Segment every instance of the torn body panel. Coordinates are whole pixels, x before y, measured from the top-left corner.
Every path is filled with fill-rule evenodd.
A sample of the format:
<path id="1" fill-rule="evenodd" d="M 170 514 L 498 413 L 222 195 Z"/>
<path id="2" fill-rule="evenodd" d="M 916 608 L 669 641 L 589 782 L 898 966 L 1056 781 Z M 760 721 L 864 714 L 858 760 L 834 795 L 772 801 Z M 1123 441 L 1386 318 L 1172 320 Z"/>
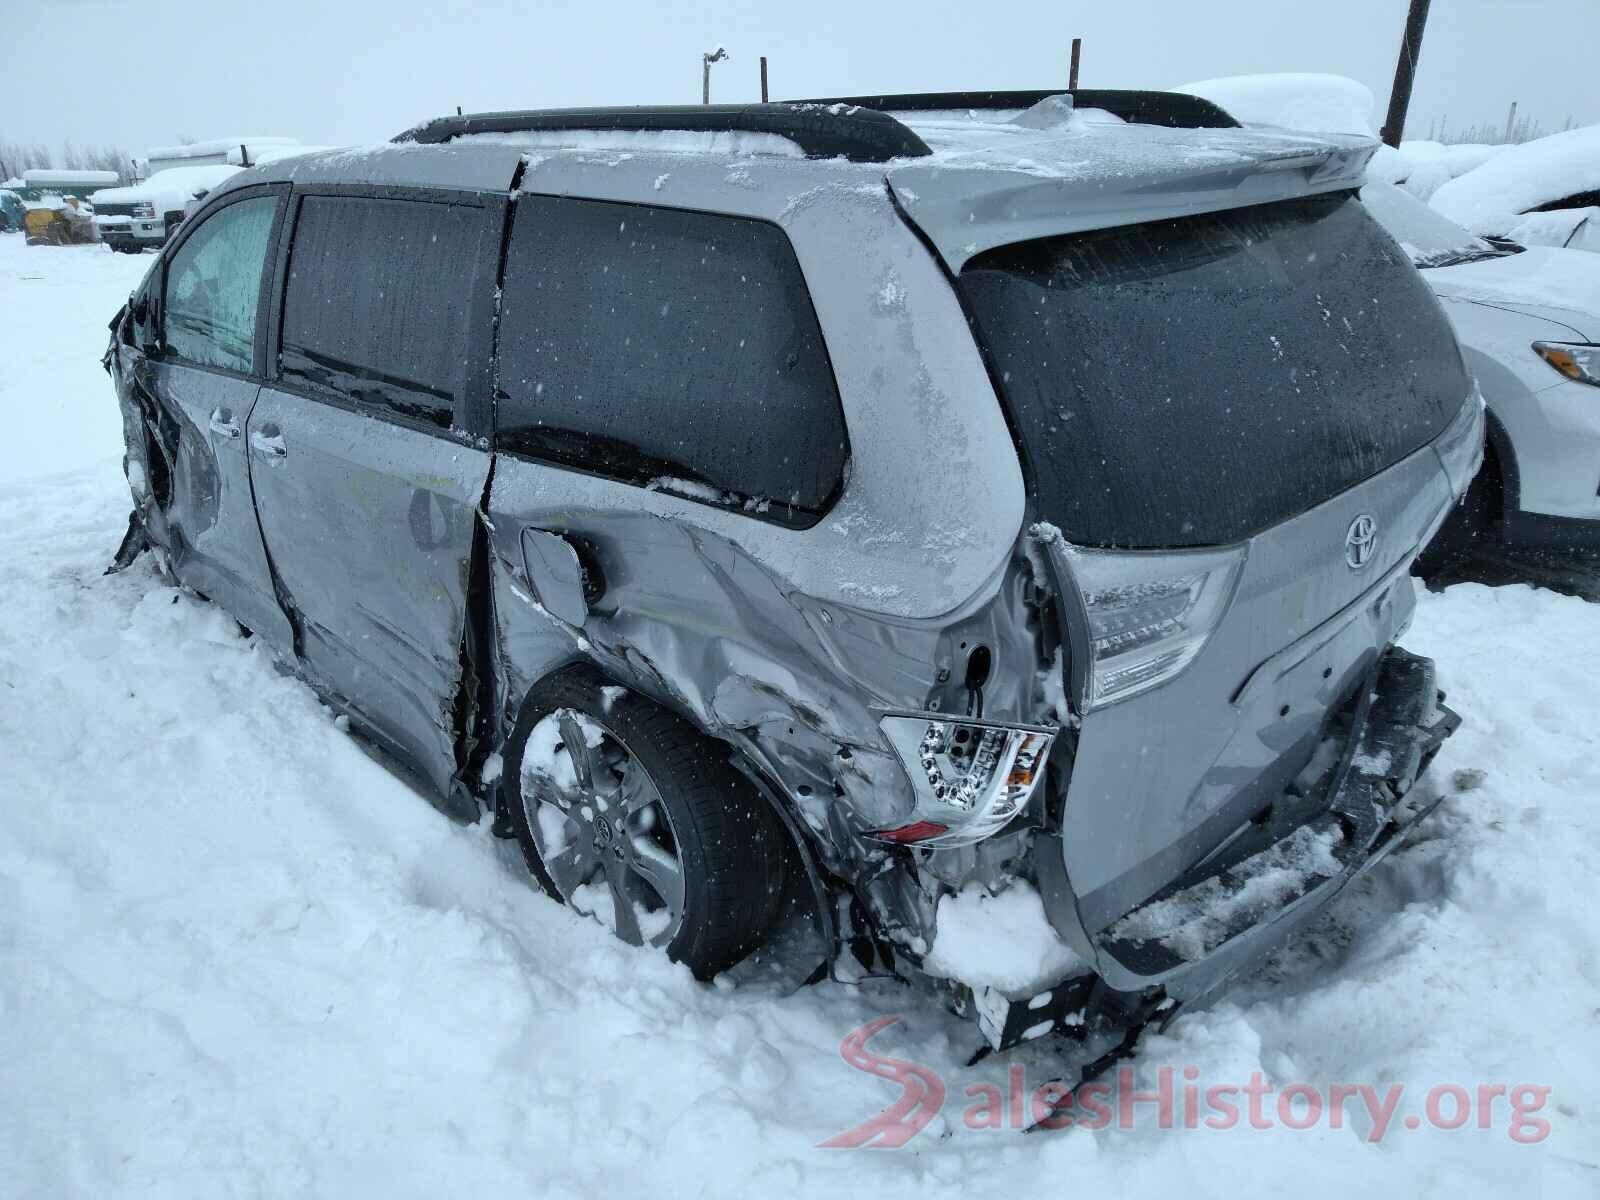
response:
<path id="1" fill-rule="evenodd" d="M 457 773 L 458 697 L 465 674 L 463 660 L 474 531 L 491 464 L 489 453 L 448 437 L 425 435 L 339 407 L 264 387 L 249 422 L 253 480 L 266 545 L 303 630 L 303 667 L 346 701 L 356 716 L 448 796 Z"/>
<path id="2" fill-rule="evenodd" d="M 879 728 L 884 711 L 981 712 L 1003 720 L 1026 721 L 1048 711 L 1049 699 L 1038 686 L 1039 658 L 1028 630 L 1026 559 L 1017 559 L 981 594 L 948 616 L 931 620 L 887 619 L 802 595 L 729 538 L 648 512 L 583 509 L 543 510 L 519 496 L 521 463 L 503 459 L 497 466 L 491 518 L 498 643 L 511 699 L 536 690 L 539 680 L 580 659 L 597 663 L 611 678 L 688 717 L 697 727 L 732 747 L 790 806 L 818 863 L 872 912 L 876 934 L 890 938 L 914 962 L 929 942 L 940 880 L 905 870 L 910 858 L 863 835 L 905 824 L 916 804 L 908 775 Z M 524 564 L 521 531 L 532 526 L 582 547 L 581 559 L 596 584 L 582 626 L 563 619 L 541 597 Z M 968 689 L 969 663 L 981 651 L 990 660 L 983 683 Z M 964 876 L 986 859 L 974 851 Z M 505 711 L 503 727 L 515 723 L 515 708 Z"/>

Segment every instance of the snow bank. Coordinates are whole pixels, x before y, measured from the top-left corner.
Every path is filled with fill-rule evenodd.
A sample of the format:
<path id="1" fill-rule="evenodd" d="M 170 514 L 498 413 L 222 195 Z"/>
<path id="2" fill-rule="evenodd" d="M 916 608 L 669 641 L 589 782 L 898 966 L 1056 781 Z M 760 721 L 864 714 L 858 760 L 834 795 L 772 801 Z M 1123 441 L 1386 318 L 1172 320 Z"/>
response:
<path id="1" fill-rule="evenodd" d="M 935 976 L 959 980 L 977 989 L 986 985 L 1015 998 L 1029 995 L 1066 977 L 1082 960 L 1058 938 L 1045 915 L 1040 895 L 1027 882 L 1018 880 L 998 895 L 991 895 L 979 885 L 970 885 L 957 895 L 942 897 L 938 905 L 935 942 L 925 959 L 925 967 Z"/>
<path id="2" fill-rule="evenodd" d="M 155 259 L 113 253 L 103 246 L 26 246 L 21 236 L 0 236 L 0 359 L 0 414 L 4 420 L 4 436 L 0 436 L 0 484 L 78 468 L 88 463 L 119 460 L 123 450 L 121 427 L 108 377 L 98 363 L 108 341 L 107 323 Z"/>
<path id="3" fill-rule="evenodd" d="M 1365 85 L 1341 75 L 1315 73 L 1279 73 L 1222 77 L 1179 85 L 1171 90 L 1201 97 L 1218 105 L 1242 123 L 1277 126 L 1301 131 L 1372 135 L 1373 94 Z"/>
<path id="4" fill-rule="evenodd" d="M 1431 196 L 1431 204 L 1446 215 L 1475 232 L 1490 235 L 1507 235 L 1522 213 L 1580 192 L 1600 190 L 1600 124 L 1558 133 L 1506 149 L 1474 169 L 1443 185 Z"/>
<path id="5" fill-rule="evenodd" d="M 889 980 L 829 983 L 790 994 L 756 976 L 711 989 L 653 954 L 628 948 L 535 891 L 515 847 L 446 820 L 360 750 L 305 687 L 280 673 L 220 611 L 162 583 L 146 558 L 121 575 L 101 574 L 124 528 L 129 497 L 114 456 L 121 425 L 98 360 L 107 316 L 149 262 L 95 248 L 33 249 L 0 237 L 0 406 L 6 425 L 0 478 L 0 1150 L 5 1196 L 435 1197 L 465 1195 L 712 1197 L 779 1195 L 921 1200 L 965 1190 L 1024 1197 L 1051 1185 L 1085 1195 L 1172 1194 L 1208 1187 L 1299 1196 L 1593 1195 L 1600 909 L 1591 900 L 1600 864 L 1600 625 L 1594 605 L 1530 588 L 1465 585 L 1421 597 L 1408 646 L 1433 657 L 1463 723 L 1428 777 L 1450 792 L 1440 810 L 1297 943 L 1215 1010 L 1188 1014 L 1139 1044 L 1137 1087 L 1242 1086 L 1261 1080 L 1269 1115 L 1289 1084 L 1405 1086 L 1386 1140 L 1373 1145 L 1357 1111 L 1340 1127 L 1195 1129 L 1161 1128 L 1147 1100 L 1134 1128 L 1030 1135 L 968 1129 L 961 1119 L 976 1086 L 1007 1094 L 1012 1065 L 1034 1086 L 1058 1067 L 1048 1044 L 966 1067 L 976 1035 Z M 937 1071 L 947 1088 L 942 1117 L 898 1153 L 817 1148 L 902 1095 L 896 1083 L 846 1065 L 839 1044 L 851 1029 L 900 1014 L 869 1049 Z M 1512 1142 L 1503 1092 L 1489 1129 L 1409 1130 L 1431 1086 L 1548 1086 L 1543 1144 Z M 19 438 L 51 460 L 17 464 Z"/>

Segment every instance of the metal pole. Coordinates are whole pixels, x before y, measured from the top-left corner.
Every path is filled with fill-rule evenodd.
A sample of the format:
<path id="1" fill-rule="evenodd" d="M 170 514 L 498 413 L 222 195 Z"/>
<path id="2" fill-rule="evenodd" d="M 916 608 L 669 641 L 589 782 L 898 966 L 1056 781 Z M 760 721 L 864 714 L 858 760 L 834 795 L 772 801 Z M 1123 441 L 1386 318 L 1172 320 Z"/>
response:
<path id="1" fill-rule="evenodd" d="M 1381 135 L 1383 141 L 1393 147 L 1398 147 L 1402 137 L 1424 30 L 1429 8 L 1430 0 L 1410 0 L 1410 6 L 1398 60 L 1388 109 Z"/>
<path id="2" fill-rule="evenodd" d="M 710 69 L 712 64 L 724 60 L 729 57 L 723 47 L 719 47 L 713 52 L 707 52 L 702 55 L 703 64 L 702 97 L 702 104 L 710 105 Z"/>
<path id="3" fill-rule="evenodd" d="M 1517 101 L 1512 101 L 1509 109 L 1507 121 L 1503 138 L 1503 142 L 1507 144 L 1511 143 L 1515 128 L 1515 123 L 1517 107 Z"/>
<path id="4" fill-rule="evenodd" d="M 1071 49 L 1069 75 L 1069 90 L 1076 90 L 1078 86 L 1081 45 L 1082 41 L 1081 37 L 1073 37 L 1071 44 Z"/>
<path id="5" fill-rule="evenodd" d="M 760 59 L 760 95 L 762 103 L 768 103 L 768 62 L 767 57 L 763 55 Z"/>

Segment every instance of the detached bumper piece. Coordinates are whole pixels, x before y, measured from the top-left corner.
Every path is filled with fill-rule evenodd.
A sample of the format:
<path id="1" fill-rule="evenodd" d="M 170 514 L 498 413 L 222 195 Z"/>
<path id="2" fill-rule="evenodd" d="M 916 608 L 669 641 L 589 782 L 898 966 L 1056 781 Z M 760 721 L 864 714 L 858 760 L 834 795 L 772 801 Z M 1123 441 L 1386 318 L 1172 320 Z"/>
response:
<path id="1" fill-rule="evenodd" d="M 1460 717 L 1443 705 L 1432 661 L 1392 647 L 1378 662 L 1329 735 L 1342 745 L 1334 765 L 1306 789 L 1297 789 L 1173 885 L 1119 919 L 1096 939 L 1100 949 L 1143 976 L 1161 976 L 1202 960 L 1246 932 L 1270 924 L 1303 905 L 1327 901 L 1439 804 L 1442 794 L 1412 787 L 1447 737 L 1460 725 Z"/>
<path id="2" fill-rule="evenodd" d="M 955 1004 L 956 1015 L 974 1018 L 990 1049 L 1000 1051 L 1049 1034 L 1065 1034 L 1080 1038 L 1085 1030 L 1085 1013 L 1095 992 L 1100 989 L 1100 980 L 1090 972 L 1068 979 L 1031 997 L 1010 998 L 994 988 L 961 989 Z"/>

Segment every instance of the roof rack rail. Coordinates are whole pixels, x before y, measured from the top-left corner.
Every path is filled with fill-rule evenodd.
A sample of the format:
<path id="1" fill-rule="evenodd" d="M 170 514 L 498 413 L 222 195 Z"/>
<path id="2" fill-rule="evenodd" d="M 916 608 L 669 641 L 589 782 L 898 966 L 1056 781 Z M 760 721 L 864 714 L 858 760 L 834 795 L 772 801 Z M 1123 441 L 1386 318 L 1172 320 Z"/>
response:
<path id="1" fill-rule="evenodd" d="M 1161 125 L 1177 128 L 1238 128 L 1239 122 L 1216 104 L 1200 97 L 1175 92 L 1117 89 L 1047 89 L 912 93 L 826 98 L 800 102 L 827 105 L 847 104 L 887 113 L 965 109 L 998 109 L 1027 108 L 1051 96 L 1070 95 L 1076 107 L 1103 109 L 1132 123 Z"/>
<path id="2" fill-rule="evenodd" d="M 926 143 L 908 127 L 880 111 L 809 102 L 782 102 L 769 104 L 569 108 L 480 113 L 436 118 L 397 135 L 393 141 L 438 144 L 469 134 L 496 133 L 590 131 L 673 131 L 769 133 L 791 140 L 810 158 L 843 157 L 856 162 L 880 162 L 899 157 L 921 157 L 932 153 Z"/>

